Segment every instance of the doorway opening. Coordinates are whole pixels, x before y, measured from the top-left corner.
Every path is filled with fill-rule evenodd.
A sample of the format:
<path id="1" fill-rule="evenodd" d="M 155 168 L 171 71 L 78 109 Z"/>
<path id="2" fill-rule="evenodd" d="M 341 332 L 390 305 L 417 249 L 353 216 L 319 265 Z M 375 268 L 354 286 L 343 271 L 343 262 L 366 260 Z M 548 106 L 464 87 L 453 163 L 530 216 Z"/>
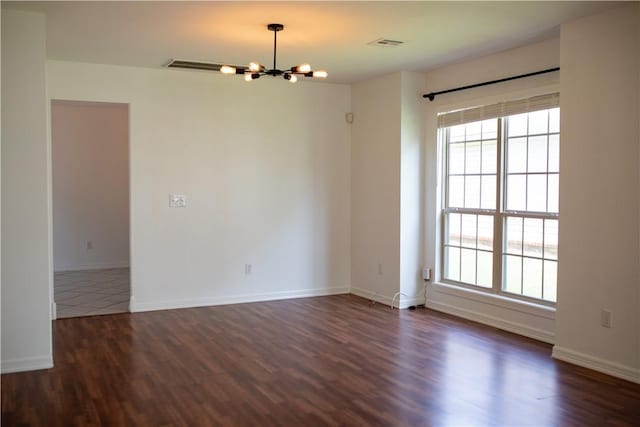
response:
<path id="1" fill-rule="evenodd" d="M 57 318 L 87 316 L 128 312 L 131 293 L 130 277 L 129 182 L 129 104 L 57 100 L 52 100 L 51 107 L 53 246 L 54 284 L 53 294 Z"/>

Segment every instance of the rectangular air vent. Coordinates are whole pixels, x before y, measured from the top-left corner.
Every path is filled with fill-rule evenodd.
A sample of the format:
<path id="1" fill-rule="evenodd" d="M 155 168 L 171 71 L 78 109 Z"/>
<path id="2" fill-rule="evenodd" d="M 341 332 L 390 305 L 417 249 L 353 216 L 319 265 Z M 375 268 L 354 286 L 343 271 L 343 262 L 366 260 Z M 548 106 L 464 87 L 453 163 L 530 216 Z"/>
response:
<path id="1" fill-rule="evenodd" d="M 381 38 L 376 40 L 375 40 L 368 43 L 370 45 L 380 46 L 385 47 L 396 47 L 401 45 L 405 42 L 394 40 Z"/>
<path id="2" fill-rule="evenodd" d="M 219 71 L 223 64 L 217 64 L 208 62 L 172 59 L 165 67 L 172 68 L 176 68 L 196 70 L 215 71 Z M 246 67 L 240 66 L 233 66 L 240 70 L 246 69 Z"/>

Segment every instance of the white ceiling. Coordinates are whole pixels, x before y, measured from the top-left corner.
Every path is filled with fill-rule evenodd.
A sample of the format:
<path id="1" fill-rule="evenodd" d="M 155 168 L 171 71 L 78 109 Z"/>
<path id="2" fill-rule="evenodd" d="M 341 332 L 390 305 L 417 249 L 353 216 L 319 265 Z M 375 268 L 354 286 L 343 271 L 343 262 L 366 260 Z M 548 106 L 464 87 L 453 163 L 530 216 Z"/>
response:
<path id="1" fill-rule="evenodd" d="M 47 49 L 49 59 L 149 67 L 161 67 L 173 58 L 240 64 L 256 60 L 270 67 L 272 62 L 273 33 L 267 31 L 266 24 L 273 22 L 285 24 L 285 31 L 278 33 L 278 67 L 285 68 L 307 61 L 316 69 L 328 69 L 330 82 L 347 83 L 398 70 L 426 70 L 461 60 L 496 52 L 558 35 L 560 23 L 618 5 L 610 2 L 275 2 L 3 2 L 2 6 L 43 12 L 47 18 Z M 395 48 L 371 46 L 366 44 L 380 37 L 404 41 L 404 45 Z"/>

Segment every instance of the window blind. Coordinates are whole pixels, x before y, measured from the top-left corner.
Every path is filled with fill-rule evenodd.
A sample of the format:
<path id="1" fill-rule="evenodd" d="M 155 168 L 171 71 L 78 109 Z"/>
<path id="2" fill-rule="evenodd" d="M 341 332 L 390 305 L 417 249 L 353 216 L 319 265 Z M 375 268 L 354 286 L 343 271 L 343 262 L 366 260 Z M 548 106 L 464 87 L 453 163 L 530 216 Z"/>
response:
<path id="1" fill-rule="evenodd" d="M 491 105 L 464 109 L 438 114 L 438 128 L 444 128 L 457 125 L 512 115 L 559 107 L 559 93 L 552 93 L 523 99 L 499 103 Z"/>

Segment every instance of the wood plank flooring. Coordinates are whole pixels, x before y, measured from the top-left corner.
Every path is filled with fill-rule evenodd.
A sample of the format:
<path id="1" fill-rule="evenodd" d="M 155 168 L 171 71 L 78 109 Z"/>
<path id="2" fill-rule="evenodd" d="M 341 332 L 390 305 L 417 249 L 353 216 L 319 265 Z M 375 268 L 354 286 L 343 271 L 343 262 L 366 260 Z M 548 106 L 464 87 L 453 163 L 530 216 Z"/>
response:
<path id="1" fill-rule="evenodd" d="M 26 425 L 41 426 L 210 426 L 219 425 L 302 426 L 325 425 L 462 425 L 469 426 L 502 425 L 571 426 L 640 425 L 640 385 L 618 379 L 550 359 L 551 346 L 426 309 L 397 311 L 351 295 L 334 296 L 143 313 L 109 315 L 58 320 L 53 323 L 55 368 L 48 370 L 2 375 L 2 426 Z"/>

